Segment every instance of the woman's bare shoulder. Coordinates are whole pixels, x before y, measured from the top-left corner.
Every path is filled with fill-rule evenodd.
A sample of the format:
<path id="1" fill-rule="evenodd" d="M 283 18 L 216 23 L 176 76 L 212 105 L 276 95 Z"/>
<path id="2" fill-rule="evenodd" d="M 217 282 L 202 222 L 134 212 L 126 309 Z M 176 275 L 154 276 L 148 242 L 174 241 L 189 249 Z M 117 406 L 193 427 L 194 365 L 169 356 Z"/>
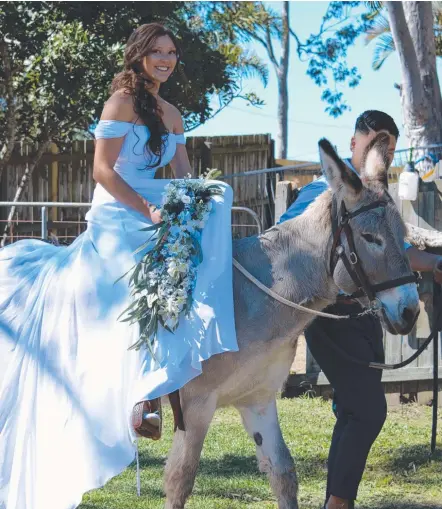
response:
<path id="1" fill-rule="evenodd" d="M 134 122 L 136 118 L 136 115 L 133 108 L 133 101 L 131 95 L 123 90 L 118 90 L 112 94 L 112 95 L 105 103 L 101 117 L 101 120 L 115 120 L 127 122 Z"/>
<path id="2" fill-rule="evenodd" d="M 163 101 L 162 108 L 165 115 L 166 113 L 170 120 L 168 123 L 173 126 L 173 132 L 178 133 L 183 132 L 183 123 L 181 113 L 178 108 L 171 104 L 166 101 L 162 100 Z"/>
<path id="3" fill-rule="evenodd" d="M 176 117 L 177 116 L 181 117 L 181 114 L 178 108 L 163 99 L 161 99 L 162 102 L 161 107 L 165 110 L 170 114 Z"/>

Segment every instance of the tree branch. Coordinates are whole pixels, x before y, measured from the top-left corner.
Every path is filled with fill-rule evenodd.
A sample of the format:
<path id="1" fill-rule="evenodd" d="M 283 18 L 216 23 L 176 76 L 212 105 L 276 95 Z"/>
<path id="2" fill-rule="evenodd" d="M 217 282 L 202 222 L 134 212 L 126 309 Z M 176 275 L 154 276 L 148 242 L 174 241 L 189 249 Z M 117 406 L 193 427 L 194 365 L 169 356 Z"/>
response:
<path id="1" fill-rule="evenodd" d="M 265 48 L 272 63 L 278 71 L 279 65 L 274 54 L 273 46 L 271 38 L 270 28 L 267 25 L 265 29 L 265 34 L 266 38 L 264 39 L 255 32 L 253 32 L 244 28 L 242 30 L 253 39 L 257 41 Z"/>
<path id="2" fill-rule="evenodd" d="M 266 26 L 266 44 L 265 46 L 267 50 L 270 59 L 273 64 L 278 71 L 279 69 L 279 65 L 275 57 L 274 52 L 273 45 L 272 43 L 270 30 L 269 26 Z"/>
<path id="3" fill-rule="evenodd" d="M 247 34 L 247 35 L 253 39 L 257 40 L 263 47 L 267 49 L 267 44 L 266 40 L 261 37 L 254 32 L 251 31 L 245 28 L 242 28 L 242 31 Z"/>
<path id="4" fill-rule="evenodd" d="M 300 56 L 300 49 L 303 45 L 301 42 L 301 41 L 297 35 L 291 27 L 289 29 L 289 33 L 293 36 L 297 45 L 297 51 L 299 58 Z"/>

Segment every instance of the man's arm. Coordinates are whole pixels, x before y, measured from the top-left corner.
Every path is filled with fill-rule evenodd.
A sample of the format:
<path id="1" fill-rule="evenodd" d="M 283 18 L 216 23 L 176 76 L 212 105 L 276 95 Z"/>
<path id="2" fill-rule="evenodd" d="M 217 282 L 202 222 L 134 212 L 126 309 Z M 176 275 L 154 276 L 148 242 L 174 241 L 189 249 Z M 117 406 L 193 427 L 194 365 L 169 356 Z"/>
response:
<path id="1" fill-rule="evenodd" d="M 442 284 L 442 256 L 429 253 L 420 250 L 413 246 L 411 246 L 406 252 L 410 262 L 413 271 L 424 272 L 433 272 L 436 283 Z"/>
<path id="2" fill-rule="evenodd" d="M 310 204 L 321 194 L 328 188 L 328 184 L 324 176 L 318 179 L 303 187 L 295 201 L 287 210 L 281 217 L 278 223 L 281 223 L 288 220 L 298 216 L 303 213 Z"/>

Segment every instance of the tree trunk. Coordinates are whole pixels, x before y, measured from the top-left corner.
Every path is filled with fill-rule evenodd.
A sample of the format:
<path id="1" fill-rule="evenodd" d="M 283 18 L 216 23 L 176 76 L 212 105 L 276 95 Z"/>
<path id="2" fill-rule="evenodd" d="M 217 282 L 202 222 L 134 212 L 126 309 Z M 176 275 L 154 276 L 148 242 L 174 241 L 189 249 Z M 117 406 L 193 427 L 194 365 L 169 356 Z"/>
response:
<path id="1" fill-rule="evenodd" d="M 19 202 L 22 194 L 33 172 L 39 163 L 41 158 L 48 148 L 50 146 L 51 140 L 47 140 L 46 142 L 40 144 L 40 145 L 34 160 L 28 167 L 23 175 L 19 185 L 18 185 L 15 196 L 12 202 Z M 15 206 L 11 207 L 7 220 L 7 223 L 4 229 L 3 236 L 0 245 L 0 247 L 4 247 L 6 242 L 9 230 L 13 221 L 14 216 L 16 208 Z"/>
<path id="2" fill-rule="evenodd" d="M 428 145 L 442 142 L 442 100 L 436 68 L 436 56 L 433 23 L 433 15 L 431 2 L 421 1 L 395 2 L 386 2 L 393 37 L 400 61 L 402 76 L 401 98 L 404 124 L 406 133 L 410 146 L 415 147 Z"/>
<path id="3" fill-rule="evenodd" d="M 277 69 L 278 91 L 279 92 L 278 105 L 278 157 L 282 159 L 287 159 L 288 129 L 288 110 L 289 106 L 287 80 L 288 79 L 289 59 L 290 42 L 289 19 L 289 2 L 285 1 L 283 4 L 283 13 L 282 17 L 283 21 L 282 48 L 282 52 L 280 62 Z"/>
<path id="4" fill-rule="evenodd" d="M 1 183 L 2 174 L 11 156 L 15 146 L 16 140 L 17 125 L 16 112 L 16 97 L 14 97 L 13 80 L 13 72 L 12 65 L 7 45 L 4 41 L 0 41 L 0 56 L 3 66 L 4 94 L 4 99 L 6 103 L 6 127 L 5 132 L 1 138 L 3 142 L 0 148 L 0 181 Z"/>

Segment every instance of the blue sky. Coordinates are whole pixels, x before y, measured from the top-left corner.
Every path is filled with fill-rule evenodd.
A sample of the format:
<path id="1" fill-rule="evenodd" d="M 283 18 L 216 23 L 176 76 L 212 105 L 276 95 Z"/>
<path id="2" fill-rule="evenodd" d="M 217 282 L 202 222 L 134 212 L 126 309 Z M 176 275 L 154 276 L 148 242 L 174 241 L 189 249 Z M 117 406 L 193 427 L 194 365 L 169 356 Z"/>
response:
<path id="1" fill-rule="evenodd" d="M 343 92 L 352 111 L 346 111 L 339 119 L 334 119 L 324 112 L 325 104 L 320 99 L 322 91 L 306 74 L 307 64 L 298 61 L 293 40 L 291 47 L 289 79 L 289 131 L 288 154 L 290 159 L 307 160 L 317 160 L 317 143 L 320 138 L 325 136 L 337 147 L 342 157 L 349 154 L 349 144 L 355 120 L 359 113 L 367 109 L 378 109 L 389 113 L 395 120 L 401 132 L 398 148 L 407 148 L 407 141 L 403 133 L 400 99 L 398 90 L 394 88 L 394 83 L 400 83 L 401 79 L 399 62 L 396 54 L 390 56 L 379 72 L 371 69 L 373 44 L 366 45 L 362 36 L 348 52 L 348 64 L 357 66 L 362 76 L 361 84 L 353 89 L 345 88 Z M 276 141 L 277 125 L 276 117 L 278 96 L 274 70 L 270 68 L 269 85 L 265 88 L 256 80 L 250 80 L 245 88 L 255 91 L 266 102 L 265 106 L 259 108 L 248 106 L 244 101 L 236 100 L 216 117 L 188 134 L 202 136 L 270 133 Z M 290 1 L 291 26 L 301 38 L 306 38 L 309 34 L 317 31 L 328 3 L 321 1 Z M 252 47 L 268 62 L 266 52 L 258 45 Z M 281 2 L 272 2 L 273 8 L 280 8 Z"/>

